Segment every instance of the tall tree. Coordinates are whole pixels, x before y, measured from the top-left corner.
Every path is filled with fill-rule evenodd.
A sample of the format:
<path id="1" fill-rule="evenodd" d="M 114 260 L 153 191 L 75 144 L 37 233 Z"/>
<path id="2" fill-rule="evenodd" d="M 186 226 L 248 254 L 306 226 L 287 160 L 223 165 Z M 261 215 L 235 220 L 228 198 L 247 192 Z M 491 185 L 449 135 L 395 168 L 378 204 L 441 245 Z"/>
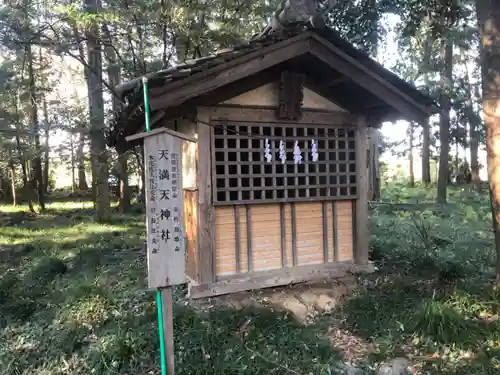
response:
<path id="1" fill-rule="evenodd" d="M 442 84 L 439 103 L 441 107 L 439 134 L 440 138 L 440 146 L 439 169 L 437 189 L 437 202 L 442 204 L 447 202 L 447 187 L 449 172 L 449 163 L 448 165 L 450 146 L 450 121 L 451 99 L 450 100 L 453 77 L 453 42 L 450 35 L 443 41 L 442 50 L 443 48 L 442 57 L 444 66 L 443 67 Z"/>
<path id="2" fill-rule="evenodd" d="M 90 129 L 91 153 L 91 159 L 93 182 L 93 188 L 95 192 L 96 219 L 99 221 L 105 221 L 109 219 L 110 213 L 109 174 L 107 160 L 107 154 L 105 136 L 103 86 L 103 76 L 101 43 L 101 39 L 99 38 L 98 13 L 101 8 L 100 0 L 85 0 L 86 10 L 91 17 L 90 25 L 86 30 L 86 34 L 88 53 L 88 63 L 90 70 L 87 81 L 89 105 Z"/>
<path id="3" fill-rule="evenodd" d="M 500 2 L 493 0 L 477 0 L 477 12 L 481 38 L 481 61 L 483 96 L 483 107 L 486 135 L 487 155 L 489 186 L 491 201 L 493 227 L 495 235 L 495 244 L 497 256 L 496 279 L 496 284 L 500 286 L 500 60 L 498 57 L 500 54 Z"/>
<path id="4" fill-rule="evenodd" d="M 114 89 L 121 82 L 121 73 L 116 51 L 113 47 L 113 40 L 108 25 L 104 24 L 102 28 L 105 42 L 105 46 L 104 51 L 107 62 L 107 73 L 110 86 Z M 130 196 L 129 179 L 128 166 L 129 152 L 126 152 L 118 155 L 119 183 L 119 196 L 120 200 L 119 205 L 120 212 L 127 212 L 130 208 Z M 112 93 L 112 110 L 114 114 L 121 109 L 122 104 L 118 97 Z"/>
<path id="5" fill-rule="evenodd" d="M 34 135 L 34 153 L 32 163 L 33 174 L 32 179 L 32 184 L 34 189 L 37 192 L 38 202 L 41 211 L 45 211 L 45 197 L 44 199 L 45 192 L 43 180 L 41 150 L 40 135 L 38 115 L 37 92 L 35 79 L 34 62 L 34 55 L 32 50 L 32 46 L 28 44 L 25 49 L 27 64 L 29 87 L 29 114 L 30 128 Z"/>
<path id="6" fill-rule="evenodd" d="M 428 119 L 422 123 L 422 181 L 425 186 L 429 186 L 431 182 L 430 161 L 430 119 Z M 424 73 L 424 84 L 429 92 L 430 81 L 429 83 L 429 70 L 431 58 L 432 49 L 431 36 L 427 35 L 425 37 L 424 52 L 423 50 L 424 60 L 424 64 L 428 65 Z"/>
<path id="7" fill-rule="evenodd" d="M 408 153 L 409 167 L 409 183 L 411 187 L 415 186 L 414 160 L 414 146 L 415 130 L 415 126 L 414 122 L 410 122 L 409 126 L 407 131 L 409 140 L 409 149 Z"/>

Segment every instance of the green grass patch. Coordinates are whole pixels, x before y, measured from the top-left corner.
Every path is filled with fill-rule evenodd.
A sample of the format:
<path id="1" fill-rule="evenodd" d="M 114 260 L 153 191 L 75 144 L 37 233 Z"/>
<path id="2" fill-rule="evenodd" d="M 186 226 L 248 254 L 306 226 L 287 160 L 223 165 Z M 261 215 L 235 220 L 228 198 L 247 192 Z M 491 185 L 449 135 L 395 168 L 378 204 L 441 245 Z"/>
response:
<path id="1" fill-rule="evenodd" d="M 491 288 L 495 259 L 487 196 L 461 189 L 451 189 L 449 206 L 443 207 L 426 204 L 435 198 L 434 191 L 421 188 L 410 189 L 403 185 L 390 185 L 384 191 L 385 205 L 373 206 L 371 210 L 371 256 L 378 268 L 377 273 L 360 278 L 361 285 L 338 309 L 307 326 L 300 325 L 289 314 L 263 309 L 238 310 L 217 308 L 201 311 L 184 304 L 181 291 L 176 289 L 175 322 L 176 366 L 179 374 L 271 374 L 276 375 L 303 374 L 324 375 L 338 373 L 340 352 L 326 337 L 329 329 L 339 324 L 353 335 L 373 345 L 374 350 L 366 354 L 367 368 L 385 359 L 403 355 L 411 357 L 423 373 L 457 375 L 500 374 L 500 291 Z M 20 216 L 14 224 L 0 229 L 0 375 L 148 374 L 159 370 L 159 362 L 155 299 L 146 286 L 146 259 L 142 247 L 145 240 L 144 215 L 141 210 L 125 215 L 115 214 L 107 225 L 94 222 L 92 203 L 83 202 L 51 203 L 43 215 L 22 215 L 23 207 L 0 207 L 1 212 Z"/>

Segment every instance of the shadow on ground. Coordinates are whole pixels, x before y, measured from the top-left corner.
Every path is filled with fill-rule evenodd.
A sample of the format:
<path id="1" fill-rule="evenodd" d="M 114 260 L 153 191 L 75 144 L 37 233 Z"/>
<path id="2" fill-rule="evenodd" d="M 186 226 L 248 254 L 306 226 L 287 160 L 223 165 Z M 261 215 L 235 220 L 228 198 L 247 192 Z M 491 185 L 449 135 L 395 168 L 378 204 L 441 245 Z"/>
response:
<path id="1" fill-rule="evenodd" d="M 159 372 L 159 359 L 155 302 L 154 294 L 146 289 L 146 259 L 142 246 L 144 242 L 144 228 L 142 215 L 117 215 L 108 225 L 99 225 L 92 220 L 91 211 L 80 210 L 59 215 L 47 214 L 25 220 L 11 227 L 0 228 L 1 248 L 31 245 L 24 251 L 5 251 L 0 266 L 0 374 L 110 374 L 146 374 Z M 176 363 L 179 374 L 315 374 L 329 374 L 340 358 L 339 354 L 317 327 L 301 325 L 291 313 L 259 307 L 238 308 L 220 307 L 201 309 L 184 304 L 181 290 L 176 290 L 175 329 Z"/>

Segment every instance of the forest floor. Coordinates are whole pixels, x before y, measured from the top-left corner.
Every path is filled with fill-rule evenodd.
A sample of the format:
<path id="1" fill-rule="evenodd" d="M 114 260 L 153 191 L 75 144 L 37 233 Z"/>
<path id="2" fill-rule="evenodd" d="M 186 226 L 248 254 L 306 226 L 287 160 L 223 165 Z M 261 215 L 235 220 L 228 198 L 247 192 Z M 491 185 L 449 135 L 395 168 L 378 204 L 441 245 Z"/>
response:
<path id="1" fill-rule="evenodd" d="M 423 374 L 474 375 L 500 374 L 500 292 L 492 289 L 494 258 L 488 197 L 457 188 L 450 190 L 449 206 L 419 205 L 419 201 L 433 201 L 433 190 L 392 185 L 384 188 L 384 199 L 392 204 L 376 204 L 371 210 L 371 255 L 377 266 L 377 272 L 342 285 L 328 283 L 321 286 L 288 288 L 252 294 L 248 293 L 227 303 L 227 298 L 188 304 L 181 289 L 175 289 L 176 306 L 174 323 L 177 373 L 191 375 L 228 374 L 317 375 L 336 374 L 339 362 L 350 360 L 369 375 L 385 359 L 406 356 L 414 365 L 414 372 Z M 91 204 L 83 202 L 50 203 L 46 215 L 21 214 L 23 207 L 0 206 L 0 213 L 9 218 L 0 227 L 0 375 L 157 374 L 159 359 L 154 295 L 146 289 L 146 261 L 142 247 L 145 240 L 144 218 L 142 214 L 114 215 L 111 223 L 104 225 L 94 223 Z M 297 309 L 283 303 L 291 295 L 307 295 L 308 290 L 321 291 L 313 298 L 317 306 L 297 315 Z M 284 310 L 267 303 L 277 294 L 288 295 L 280 300 Z M 321 307 L 319 302 L 325 294 L 329 298 Z M 258 303 L 234 303 L 250 299 Z M 327 290 L 338 290 L 334 296 Z"/>

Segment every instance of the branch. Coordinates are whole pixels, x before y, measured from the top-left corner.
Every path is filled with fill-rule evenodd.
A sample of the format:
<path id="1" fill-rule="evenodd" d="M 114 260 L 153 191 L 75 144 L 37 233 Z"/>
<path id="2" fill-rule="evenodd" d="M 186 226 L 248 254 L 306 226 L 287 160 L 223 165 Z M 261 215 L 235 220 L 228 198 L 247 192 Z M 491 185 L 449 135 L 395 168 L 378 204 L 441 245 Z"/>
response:
<path id="1" fill-rule="evenodd" d="M 82 55 L 83 54 L 81 38 L 78 33 L 77 29 L 75 28 L 76 36 L 75 34 L 79 48 L 79 56 L 72 53 L 69 49 L 63 52 L 81 63 L 86 71 L 91 73 L 96 74 L 95 70 L 87 63 Z M 122 101 L 114 89 L 105 79 L 101 79 L 101 81 L 105 87 L 109 90 L 111 94 Z M 56 42 L 52 41 L 52 46 L 57 47 Z M 56 31 L 52 29 L 55 35 Z M 89 78 L 86 76 L 87 80 Z M 76 27 L 74 24 L 73 27 Z"/>

